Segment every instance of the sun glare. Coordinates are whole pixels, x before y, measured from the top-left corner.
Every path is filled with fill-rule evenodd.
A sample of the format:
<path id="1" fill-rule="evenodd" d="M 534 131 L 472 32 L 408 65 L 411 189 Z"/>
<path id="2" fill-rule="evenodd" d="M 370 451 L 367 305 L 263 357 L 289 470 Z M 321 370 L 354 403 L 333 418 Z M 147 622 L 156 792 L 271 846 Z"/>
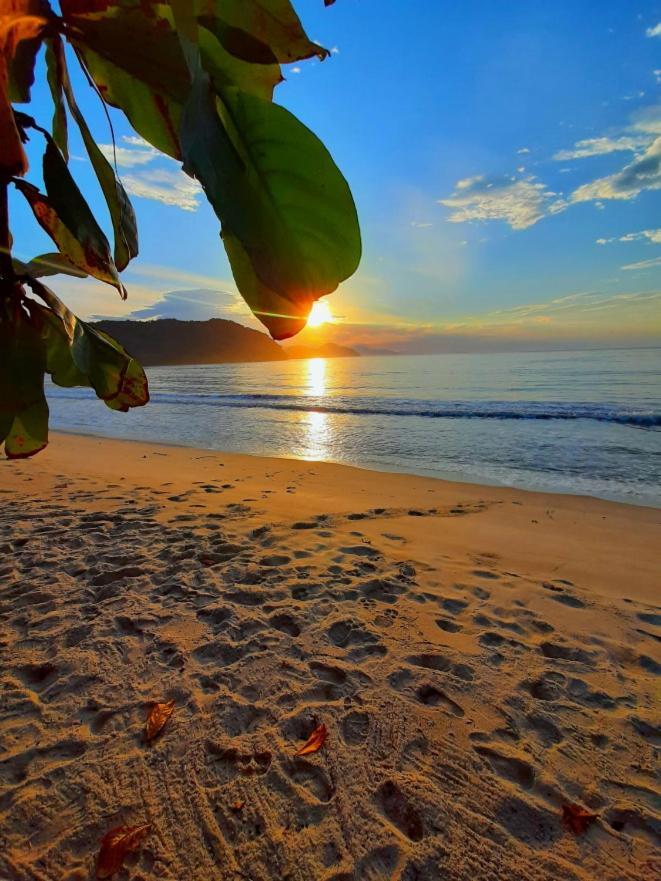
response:
<path id="1" fill-rule="evenodd" d="M 319 300 L 314 302 L 307 321 L 307 327 L 313 328 L 318 327 L 326 323 L 332 322 L 333 318 L 330 308 L 327 302 L 323 300 Z"/>

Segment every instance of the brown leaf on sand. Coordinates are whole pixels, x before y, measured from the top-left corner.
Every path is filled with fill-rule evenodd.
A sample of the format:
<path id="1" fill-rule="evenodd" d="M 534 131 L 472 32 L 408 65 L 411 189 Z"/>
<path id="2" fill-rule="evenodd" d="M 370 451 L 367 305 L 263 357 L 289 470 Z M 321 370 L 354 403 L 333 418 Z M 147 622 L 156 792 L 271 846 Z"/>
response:
<path id="1" fill-rule="evenodd" d="M 122 826 L 116 827 L 107 832 L 102 841 L 97 864 L 96 873 L 96 879 L 106 879 L 110 878 L 121 869 L 125 857 L 130 853 L 138 849 L 144 839 L 151 830 L 151 823 L 137 826 Z"/>
<path id="2" fill-rule="evenodd" d="M 566 827 L 576 835 L 580 835 L 584 834 L 590 825 L 596 820 L 598 815 L 589 812 L 578 804 L 572 803 L 562 805 L 563 822 Z"/>
<path id="3" fill-rule="evenodd" d="M 146 721 L 145 734 L 146 741 L 150 742 L 160 733 L 173 712 L 176 701 L 172 700 L 164 703 L 155 703 L 152 707 Z"/>
<path id="4" fill-rule="evenodd" d="M 327 737 L 327 727 L 323 724 L 319 724 L 314 730 L 304 745 L 296 752 L 295 756 L 301 756 L 314 753 L 321 749 Z"/>

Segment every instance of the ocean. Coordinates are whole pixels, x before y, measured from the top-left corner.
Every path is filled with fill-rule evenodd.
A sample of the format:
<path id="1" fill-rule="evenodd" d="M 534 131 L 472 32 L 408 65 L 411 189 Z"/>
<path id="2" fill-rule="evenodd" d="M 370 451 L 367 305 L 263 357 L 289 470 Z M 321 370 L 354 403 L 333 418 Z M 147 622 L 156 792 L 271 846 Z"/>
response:
<path id="1" fill-rule="evenodd" d="M 452 354 L 417 356 L 388 356 L 239 364 L 149 367 L 151 404 L 127 414 L 116 413 L 98 401 L 90 390 L 47 387 L 53 429 L 261 455 L 325 461 L 486 484 L 592 496 L 661 507 L 661 349 L 499 354 Z"/>

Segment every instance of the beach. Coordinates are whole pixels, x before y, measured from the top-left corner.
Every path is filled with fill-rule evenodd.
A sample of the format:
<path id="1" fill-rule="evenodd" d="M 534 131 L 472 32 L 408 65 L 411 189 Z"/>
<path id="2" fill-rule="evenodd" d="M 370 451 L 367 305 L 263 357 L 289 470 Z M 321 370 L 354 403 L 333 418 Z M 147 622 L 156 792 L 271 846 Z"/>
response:
<path id="1" fill-rule="evenodd" d="M 660 638 L 659 559 L 661 512 L 658 508 L 374 471 L 313 461 L 267 458 L 140 442 L 53 433 L 50 446 L 33 460 L 0 463 L 0 879 L 12 881 L 80 881 L 93 877 L 101 837 L 115 826 L 151 824 L 148 836 L 115 877 L 122 881 L 285 881 L 634 881 L 655 876 L 661 822 L 658 779 Z M 174 701 L 174 712 L 156 740 L 145 743 L 144 722 L 154 702 Z M 563 824 L 563 805 L 578 804 L 597 817 L 579 836 Z M 296 753 L 320 724 L 329 732 L 321 750 L 298 758 Z"/>

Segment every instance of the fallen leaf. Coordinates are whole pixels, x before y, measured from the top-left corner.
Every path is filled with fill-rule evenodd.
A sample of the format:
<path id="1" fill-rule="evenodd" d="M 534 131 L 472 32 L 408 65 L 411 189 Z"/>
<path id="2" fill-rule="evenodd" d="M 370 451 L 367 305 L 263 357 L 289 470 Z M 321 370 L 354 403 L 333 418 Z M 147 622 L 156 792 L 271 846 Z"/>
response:
<path id="1" fill-rule="evenodd" d="M 110 878 L 121 869 L 125 857 L 130 853 L 138 849 L 144 839 L 151 830 L 151 823 L 137 826 L 122 826 L 111 829 L 102 840 L 97 864 L 96 875 L 97 879 L 106 879 Z"/>
<path id="2" fill-rule="evenodd" d="M 243 808 L 245 805 L 245 801 L 237 801 L 231 805 L 231 810 L 235 812 L 240 812 Z"/>
<path id="3" fill-rule="evenodd" d="M 584 834 L 590 825 L 596 820 L 598 815 L 591 813 L 579 805 L 572 803 L 562 805 L 563 818 L 563 822 L 567 828 L 571 830 L 576 835 L 580 835 Z"/>
<path id="4" fill-rule="evenodd" d="M 321 749 L 327 737 L 327 727 L 323 724 L 319 724 L 314 730 L 304 745 L 296 752 L 296 756 L 301 756 L 314 753 Z"/>
<path id="5" fill-rule="evenodd" d="M 147 742 L 152 741 L 161 731 L 173 712 L 175 705 L 175 700 L 164 703 L 155 703 L 152 707 L 146 721 L 145 736 Z"/>

